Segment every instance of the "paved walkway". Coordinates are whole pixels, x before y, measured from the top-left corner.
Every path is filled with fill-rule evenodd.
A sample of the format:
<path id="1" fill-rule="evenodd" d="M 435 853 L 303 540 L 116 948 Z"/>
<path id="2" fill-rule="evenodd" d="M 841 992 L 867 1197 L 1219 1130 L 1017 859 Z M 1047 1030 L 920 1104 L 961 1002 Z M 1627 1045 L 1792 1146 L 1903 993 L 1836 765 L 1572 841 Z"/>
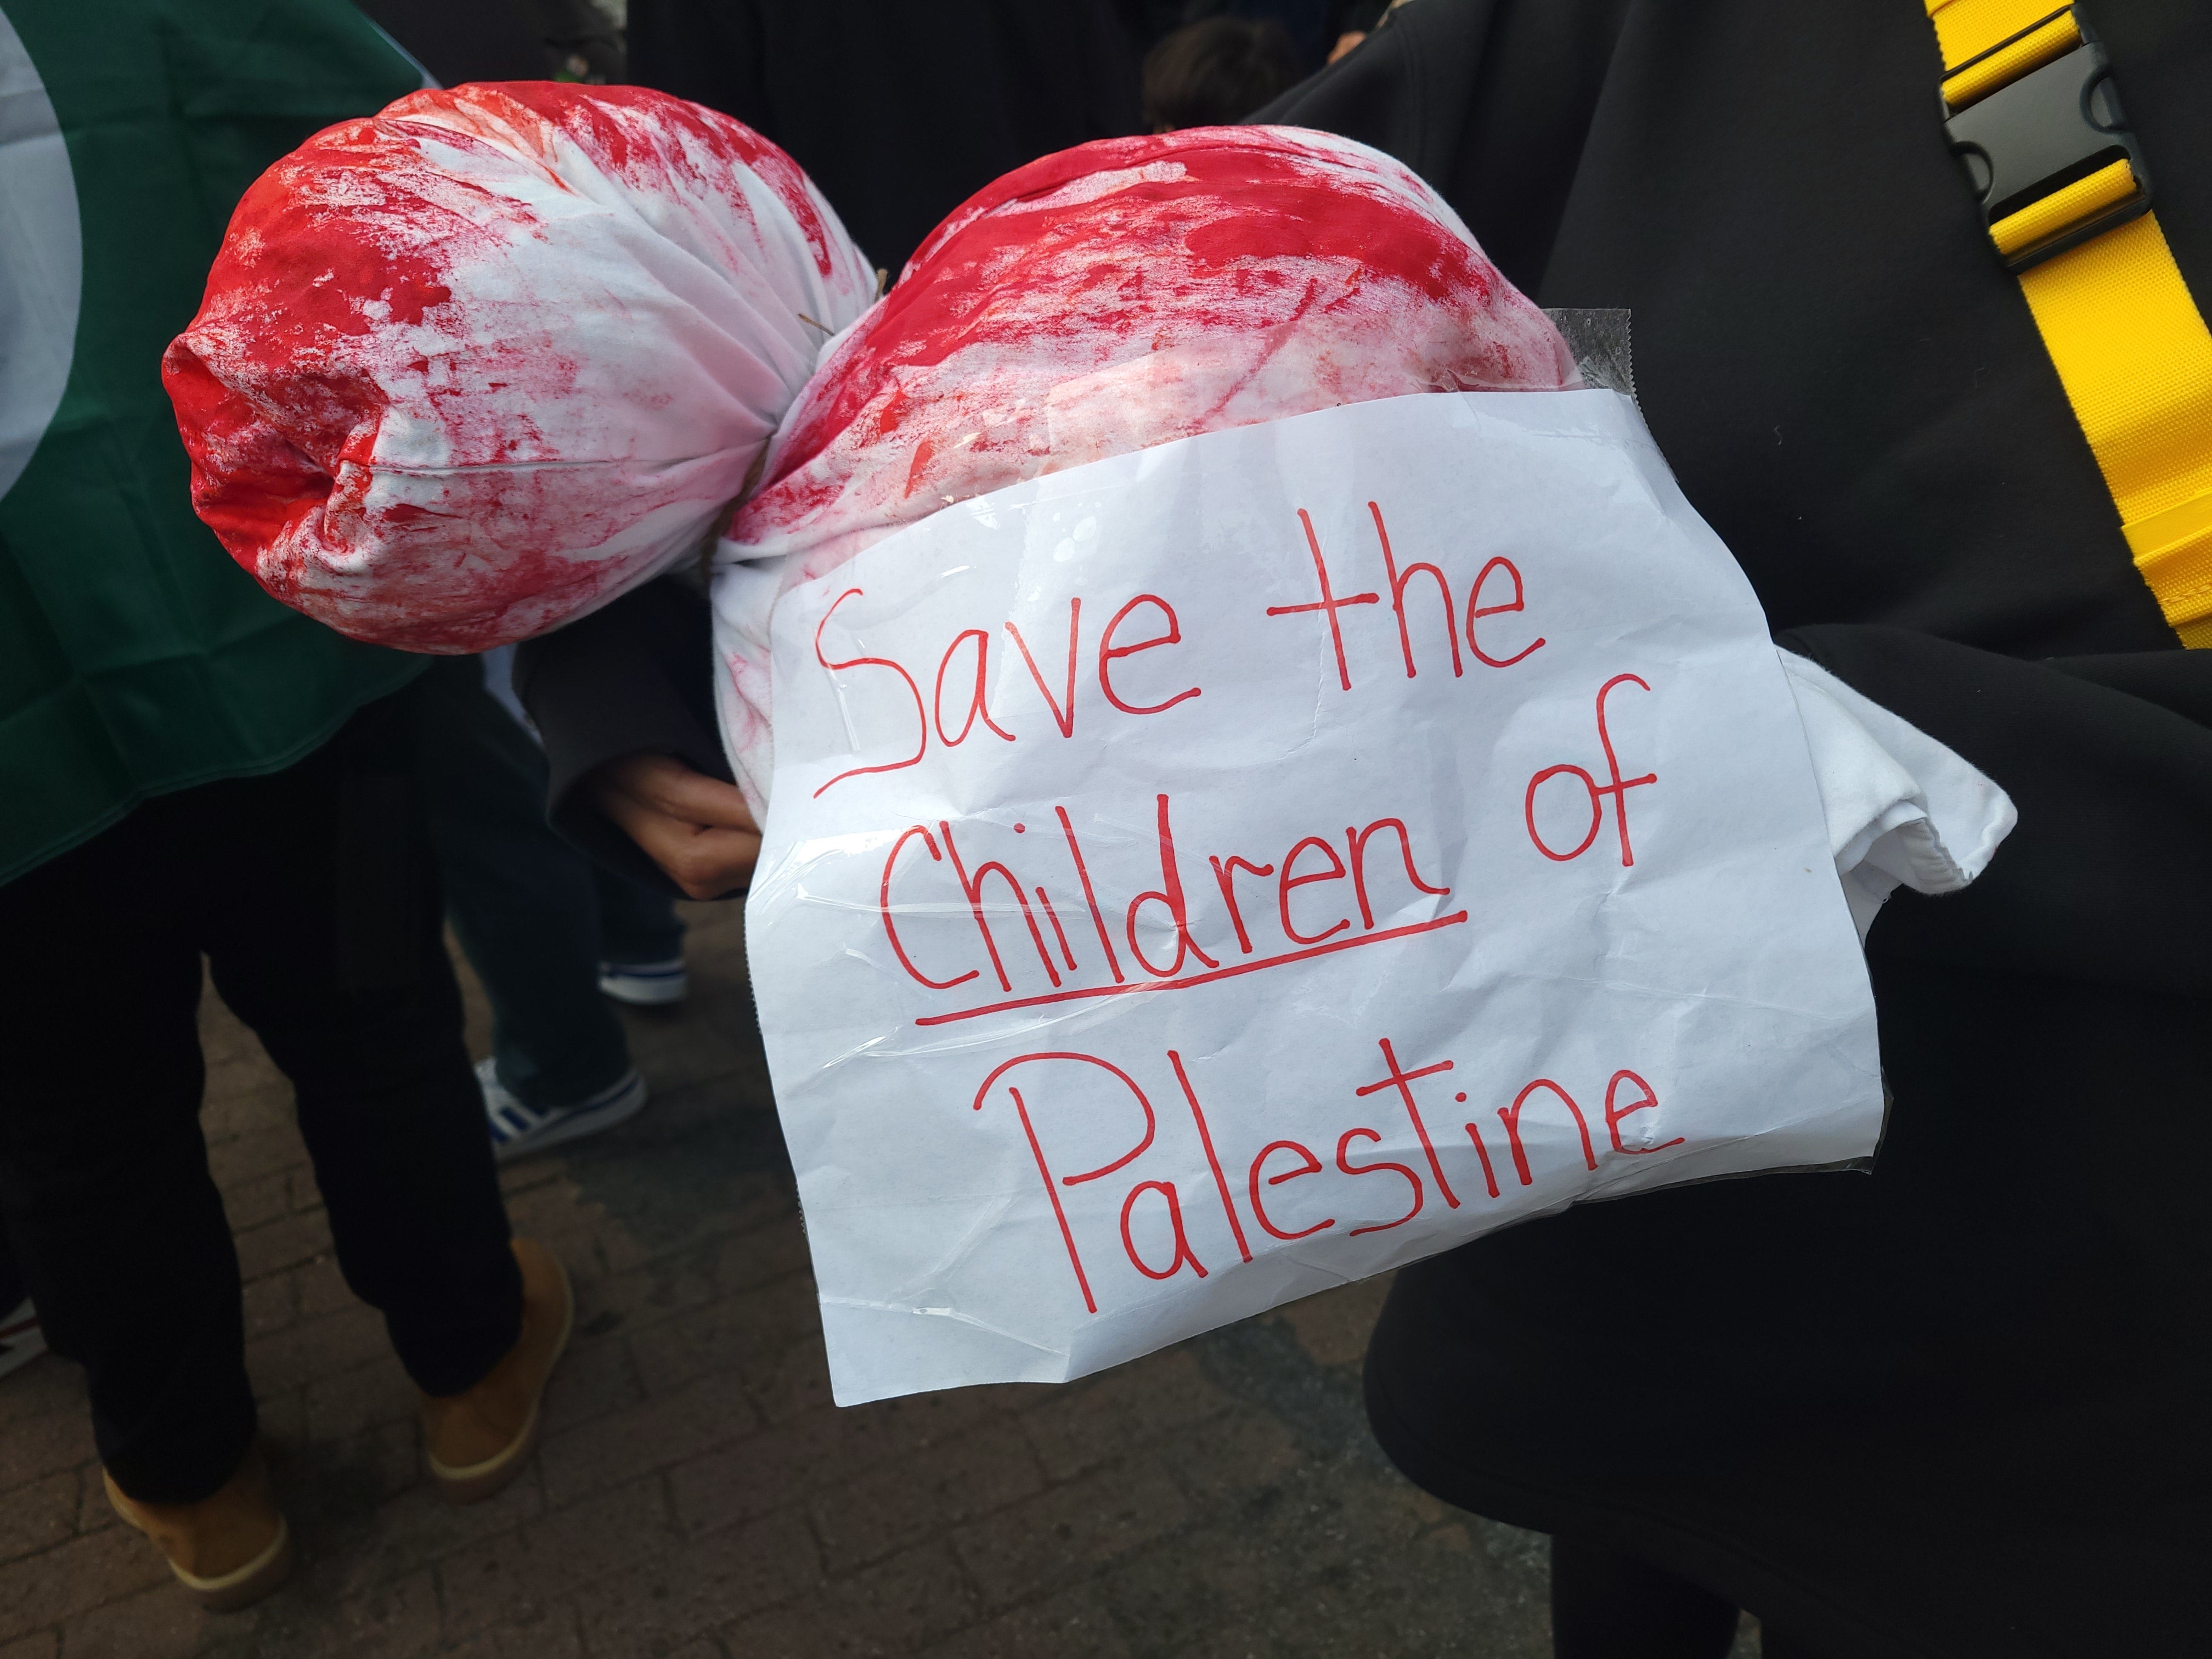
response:
<path id="1" fill-rule="evenodd" d="M 476 1659 L 799 1659 L 920 1654 L 970 1659 L 1246 1655 L 1539 1659 L 1547 1653 L 1542 1540 L 1449 1511 L 1398 1479 L 1364 1435 L 1357 1365 L 1381 1284 L 1337 1291 L 1073 1385 L 983 1388 L 840 1411 L 830 1404 L 806 1255 L 746 990 L 738 908 L 691 905 L 694 998 L 681 1012 L 628 1016 L 634 1051 L 655 1093 L 647 1114 L 613 1137 L 520 1167 L 507 1180 L 517 1230 L 547 1240 L 569 1266 L 580 1294 L 578 1340 L 549 1395 L 546 1441 L 526 1477 L 490 1504 L 451 1510 L 425 1488 L 410 1385 L 386 1348 L 379 1320 L 343 1289 L 281 1077 L 210 994 L 202 1017 L 210 1063 L 205 1125 L 244 1265 L 251 1366 L 303 1559 L 293 1583 L 248 1613 L 203 1616 L 173 1589 L 152 1551 L 106 1510 L 74 1368 L 49 1358 L 0 1383 L 0 1659 L 401 1659 L 449 1654 Z M 483 1006 L 471 983 L 473 1040 L 487 1051 Z"/>

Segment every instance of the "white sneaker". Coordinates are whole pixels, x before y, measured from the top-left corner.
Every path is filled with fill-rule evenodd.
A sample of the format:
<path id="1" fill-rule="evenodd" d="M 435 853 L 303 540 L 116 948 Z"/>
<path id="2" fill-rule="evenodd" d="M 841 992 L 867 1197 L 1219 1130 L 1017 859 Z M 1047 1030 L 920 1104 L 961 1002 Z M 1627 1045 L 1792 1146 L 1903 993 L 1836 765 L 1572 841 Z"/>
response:
<path id="1" fill-rule="evenodd" d="M 21 1368 L 47 1351 L 47 1345 L 34 1308 L 27 1297 L 10 1311 L 0 1316 L 0 1376 L 3 1376 Z"/>
<path id="2" fill-rule="evenodd" d="M 495 1060 L 487 1058 L 474 1069 L 483 1096 L 485 1114 L 496 1160 L 502 1164 L 612 1127 L 635 1115 L 647 1103 L 647 1092 L 643 1079 L 635 1068 L 603 1091 L 572 1106 L 539 1109 L 530 1107 L 506 1089 L 496 1076 Z"/>
<path id="3" fill-rule="evenodd" d="M 665 1006 L 682 1001 L 688 994 L 688 977 L 682 957 L 666 962 L 645 963 L 599 963 L 598 987 L 608 997 L 633 1006 Z"/>

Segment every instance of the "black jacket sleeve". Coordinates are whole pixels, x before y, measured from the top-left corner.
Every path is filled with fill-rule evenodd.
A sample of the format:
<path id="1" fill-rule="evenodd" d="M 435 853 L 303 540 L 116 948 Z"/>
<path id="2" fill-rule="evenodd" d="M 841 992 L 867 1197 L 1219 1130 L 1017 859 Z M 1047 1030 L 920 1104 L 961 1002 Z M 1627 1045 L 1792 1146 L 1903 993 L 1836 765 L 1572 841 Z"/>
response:
<path id="1" fill-rule="evenodd" d="M 556 828 L 600 860 L 659 890 L 678 894 L 675 884 L 590 801 L 580 786 L 589 773 L 606 762 L 641 752 L 665 752 L 707 775 L 732 781 L 720 739 L 714 706 L 710 610 L 704 596 L 682 579 L 664 576 L 564 628 L 522 644 L 516 653 L 514 687 L 544 741 L 550 772 L 549 812 Z"/>

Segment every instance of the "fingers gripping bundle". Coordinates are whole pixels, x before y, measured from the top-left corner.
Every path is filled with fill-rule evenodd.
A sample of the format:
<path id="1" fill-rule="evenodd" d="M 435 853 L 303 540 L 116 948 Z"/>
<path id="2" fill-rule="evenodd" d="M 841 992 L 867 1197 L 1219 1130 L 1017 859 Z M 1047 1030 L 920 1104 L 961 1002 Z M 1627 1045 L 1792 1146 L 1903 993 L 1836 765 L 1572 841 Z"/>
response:
<path id="1" fill-rule="evenodd" d="M 1546 317 L 1495 270 L 1449 207 L 1407 168 L 1370 148 L 1304 130 L 1240 126 L 1095 143 L 1042 159 L 986 188 L 932 234 L 886 299 L 830 352 L 775 439 L 762 481 L 740 508 L 719 552 L 715 593 L 723 729 L 739 780 L 759 808 L 771 775 L 768 616 L 776 594 L 836 568 L 875 541 L 945 505 L 1034 477 L 1195 434 L 1414 392 L 1559 388 L 1575 379 L 1571 356 Z"/>
<path id="2" fill-rule="evenodd" d="M 827 339 L 866 308 L 876 277 L 823 199 L 785 154 L 730 118 L 644 89 L 528 82 L 423 92 L 317 136 L 256 182 L 235 212 L 198 318 L 167 353 L 163 373 L 192 462 L 194 504 L 235 559 L 279 599 L 353 637 L 420 652 L 469 653 L 526 637 L 592 609 L 699 549 L 739 493 Z"/>

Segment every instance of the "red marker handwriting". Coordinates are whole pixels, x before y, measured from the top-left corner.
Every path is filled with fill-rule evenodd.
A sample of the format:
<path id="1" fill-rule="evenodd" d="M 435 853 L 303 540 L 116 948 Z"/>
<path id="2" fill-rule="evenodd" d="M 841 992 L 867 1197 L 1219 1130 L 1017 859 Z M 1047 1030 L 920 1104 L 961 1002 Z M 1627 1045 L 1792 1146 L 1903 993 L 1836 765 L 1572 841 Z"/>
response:
<path id="1" fill-rule="evenodd" d="M 1323 613 L 1329 630 L 1342 690 L 1350 691 L 1352 684 L 1338 611 L 1349 605 L 1380 603 L 1380 595 L 1371 591 L 1340 599 L 1334 596 L 1328 568 L 1310 516 L 1306 510 L 1301 507 L 1296 511 L 1304 530 L 1317 575 L 1322 598 L 1318 602 L 1267 608 L 1267 616 L 1276 617 L 1316 611 Z"/>
<path id="2" fill-rule="evenodd" d="M 1626 791 L 1657 782 L 1656 772 L 1624 780 L 1607 725 L 1607 698 L 1616 687 L 1631 683 L 1649 692 L 1650 684 L 1635 674 L 1620 674 L 1604 683 L 1595 699 L 1596 724 L 1610 781 L 1601 785 L 1589 770 L 1573 764 L 1553 765 L 1536 773 L 1530 781 L 1524 797 L 1524 817 L 1530 839 L 1547 858 L 1561 863 L 1577 858 L 1593 844 L 1601 827 L 1606 799 L 1613 800 L 1623 867 L 1634 865 L 1626 806 Z M 1534 808 L 1538 791 L 1550 778 L 1570 775 L 1579 781 L 1587 793 L 1590 817 L 1585 836 L 1571 849 L 1562 853 L 1547 844 L 1535 824 Z"/>
<path id="3" fill-rule="evenodd" d="M 1409 1072 L 1402 1068 L 1389 1038 L 1384 1037 L 1378 1043 L 1389 1071 L 1386 1078 L 1358 1088 L 1354 1093 L 1362 1098 L 1386 1089 L 1396 1089 L 1424 1151 L 1426 1161 L 1449 1208 L 1459 1208 L 1459 1200 L 1449 1184 L 1411 1086 L 1418 1079 L 1452 1070 L 1455 1063 L 1449 1058 Z"/>
<path id="4" fill-rule="evenodd" d="M 1021 1066 L 1046 1061 L 1070 1061 L 1096 1066 L 1109 1073 L 1124 1085 L 1143 1109 L 1145 1126 L 1143 1135 L 1128 1152 L 1096 1170 L 1060 1178 L 1060 1184 L 1072 1187 L 1100 1179 L 1122 1170 L 1152 1146 L 1158 1129 L 1157 1114 L 1143 1091 L 1125 1070 L 1097 1056 L 1070 1051 L 1050 1051 L 1021 1054 L 1000 1065 L 985 1079 L 974 1097 L 973 1109 L 981 1111 L 993 1084 Z M 1009 1084 L 1008 1090 L 1049 1200 L 1083 1298 L 1091 1313 L 1098 1310 L 1051 1167 L 1020 1091 Z M 1122 1208 L 1125 1239 L 1129 1205 Z"/>
<path id="5" fill-rule="evenodd" d="M 1133 1072 L 1097 1054 L 1066 1050 L 1027 1052 L 999 1064 L 984 1078 L 971 1103 L 978 1112 L 1003 1082 L 1042 1185 L 1079 1295 L 1090 1313 L 1100 1311 L 1099 1249 L 1116 1242 L 1133 1273 L 1155 1283 L 1255 1262 L 1255 1237 L 1290 1244 L 1339 1227 L 1340 1206 L 1352 1204 L 1375 1218 L 1345 1229 L 1346 1241 L 1405 1226 L 1425 1212 L 1431 1182 L 1450 1209 L 1462 1207 L 1445 1170 L 1449 1156 L 1468 1177 L 1467 1152 L 1472 1151 L 1489 1199 L 1500 1198 L 1500 1186 L 1478 1124 L 1465 1122 L 1468 1147 L 1436 1145 L 1413 1085 L 1458 1069 L 1450 1057 L 1408 1068 L 1388 1036 L 1376 1039 L 1387 1075 L 1352 1091 L 1358 1098 L 1396 1097 L 1427 1168 L 1378 1153 L 1390 1145 L 1381 1127 L 1357 1121 L 1317 1144 L 1334 1151 L 1330 1159 L 1302 1139 L 1280 1137 L 1261 1077 L 1234 1115 L 1216 1120 L 1200 1103 L 1191 1066 L 1176 1048 L 1164 1051 L 1164 1066 L 1188 1110 L 1188 1131 L 1161 1115 Z M 1524 1136 L 1524 1115 L 1560 1112 L 1573 1127 L 1566 1161 L 1594 1173 L 1605 1156 L 1650 1154 L 1685 1145 L 1683 1137 L 1631 1146 L 1621 1133 L 1625 1119 L 1661 1108 L 1656 1090 L 1634 1070 L 1613 1072 L 1603 1093 L 1607 1150 L 1602 1153 L 1578 1101 L 1551 1077 L 1534 1078 L 1497 1110 L 1520 1186 L 1537 1184 L 1537 1158 L 1558 1156 Z M 1115 1152 L 1098 1167 L 1063 1175 L 1054 1146 L 1078 1129 Z M 1115 1188 L 1071 1213 L 1064 1191 L 1118 1176 Z M 1230 1070 L 1212 1088 L 1233 1095 L 1237 1073 Z M 1308 1181 L 1319 1184 L 1289 1195 L 1278 1189 Z M 1462 1109 L 1469 1099 L 1463 1090 L 1451 1097 Z"/>
<path id="6" fill-rule="evenodd" d="M 815 632 L 814 650 L 819 665 L 833 672 L 864 666 L 879 667 L 896 672 L 904 683 L 921 722 L 920 741 L 913 757 L 895 763 L 854 768 L 832 778 L 813 792 L 816 798 L 846 778 L 875 773 L 894 771 L 921 763 L 928 741 L 928 715 L 923 708 L 921 696 L 911 675 L 896 661 L 883 658 L 864 656 L 833 662 L 827 659 L 822 650 L 822 635 L 830 618 L 847 599 L 863 594 L 864 590 L 855 587 L 844 591 L 825 611 Z"/>
<path id="7" fill-rule="evenodd" d="M 924 698 L 916 672 L 889 655 L 861 655 L 832 660 L 822 643 L 828 623 L 847 600 L 865 595 L 862 588 L 846 589 L 826 610 L 815 629 L 814 653 L 818 666 L 832 674 L 867 667 L 895 674 L 904 693 L 890 693 L 888 682 L 869 681 L 868 705 L 896 708 L 901 726 L 908 704 L 917 721 L 915 750 L 897 760 L 851 768 L 837 774 L 812 792 L 818 797 L 847 779 L 921 765 L 933 742 L 945 750 L 958 748 L 982 728 L 1006 743 L 1019 742 L 1025 730 L 1032 744 L 1045 734 L 1027 718 L 1035 709 L 1018 708 L 1011 725 L 1006 702 L 1026 703 L 1026 693 L 1001 697 L 996 709 L 990 703 L 994 632 L 980 625 L 960 628 L 938 656 L 931 695 Z M 1099 695 L 1119 714 L 1139 717 L 1159 715 L 1202 695 L 1200 687 L 1188 684 L 1150 702 L 1132 701 L 1132 696 L 1153 696 L 1155 684 L 1175 687 L 1173 649 L 1185 641 L 1179 617 L 1170 601 L 1147 592 L 1133 596 L 1115 612 L 1092 648 Z M 1066 659 L 1030 641 L 1012 618 L 1000 623 L 1060 738 L 1072 740 L 1076 734 L 1080 672 L 1085 653 L 1081 598 L 1070 599 Z M 931 677 L 926 654 L 917 658 L 919 678 Z M 1144 655 L 1168 650 L 1166 659 Z"/>
<path id="8" fill-rule="evenodd" d="M 1070 599 L 1070 620 L 1064 700 L 1055 700 L 1044 676 L 1016 624 L 1010 619 L 1004 623 L 1006 630 L 1014 641 L 1031 677 L 1049 708 L 1054 722 L 1064 738 L 1073 738 L 1075 718 L 1075 696 L 1079 636 L 1080 598 Z"/>
<path id="9" fill-rule="evenodd" d="M 1460 678 L 1463 671 L 1453 611 L 1453 599 L 1449 585 L 1443 571 L 1432 562 L 1415 562 L 1401 573 L 1396 565 L 1382 512 L 1376 501 L 1367 503 L 1376 527 L 1395 610 L 1407 678 L 1418 677 L 1405 605 L 1405 588 L 1417 574 L 1431 577 L 1441 594 L 1445 635 L 1449 644 L 1453 676 Z"/>

